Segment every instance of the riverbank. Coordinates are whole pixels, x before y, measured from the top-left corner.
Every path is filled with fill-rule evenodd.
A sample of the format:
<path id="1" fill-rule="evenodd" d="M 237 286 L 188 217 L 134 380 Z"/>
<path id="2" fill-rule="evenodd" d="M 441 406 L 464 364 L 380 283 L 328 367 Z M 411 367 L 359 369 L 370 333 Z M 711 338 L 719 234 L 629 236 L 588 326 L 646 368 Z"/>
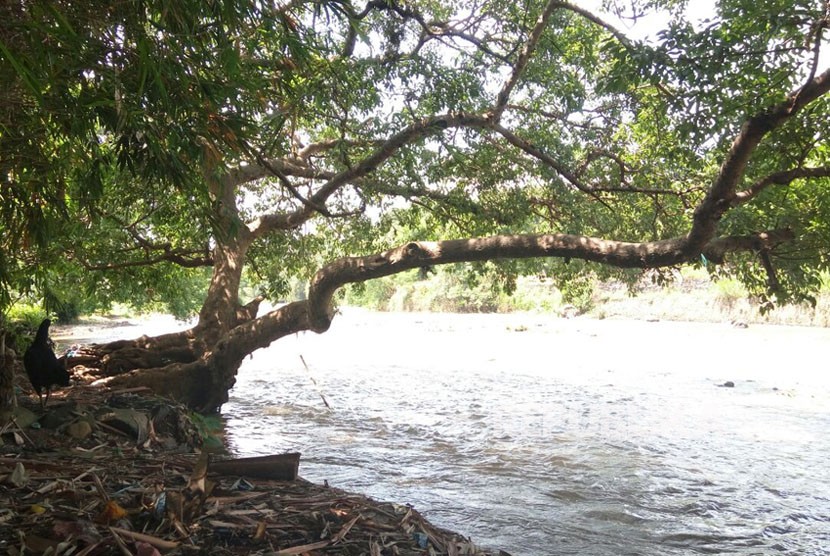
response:
<path id="1" fill-rule="evenodd" d="M 80 384 L 53 393 L 47 410 L 42 410 L 21 369 L 16 377 L 20 406 L 16 419 L 0 433 L 0 549 L 10 553 L 74 552 L 78 554 L 215 554 L 342 554 L 454 555 L 493 556 L 465 536 L 433 525 L 412 506 L 376 500 L 360 494 L 304 480 L 278 481 L 231 473 L 218 474 L 202 459 L 203 447 L 188 413 L 181 405 L 162 403 L 163 410 L 139 411 L 154 399 L 145 392 L 113 392 L 106 388 Z M 119 316 L 90 316 L 73 325 L 53 325 L 52 337 L 59 352 L 71 346 L 173 332 L 192 325 L 167 315 Z M 159 417 L 187 428 L 189 433 L 171 436 Z M 210 462 L 228 457 L 212 455 Z"/>
<path id="2" fill-rule="evenodd" d="M 815 308 L 805 304 L 777 306 L 774 310 L 762 314 L 758 302 L 748 297 L 743 289 L 735 282 L 716 283 L 708 279 L 694 278 L 690 279 L 680 279 L 669 285 L 644 285 L 633 295 L 624 285 L 617 283 L 604 284 L 596 288 L 586 316 L 601 319 L 609 318 L 639 320 L 714 323 L 758 324 L 792 326 L 830 327 L 830 295 L 824 294 L 817 296 Z"/>
<path id="3" fill-rule="evenodd" d="M 75 385 L 55 394 L 46 409 L 41 409 L 34 397 L 22 395 L 15 419 L 0 430 L 0 550 L 9 554 L 43 554 L 116 555 L 205 554 L 224 556 L 248 554 L 291 555 L 455 555 L 494 556 L 460 535 L 434 526 L 413 507 L 374 500 L 365 496 L 296 478 L 292 480 L 277 480 L 277 468 L 251 470 L 246 461 L 205 452 L 194 424 L 185 408 L 140 392 L 113 392 L 84 385 Z"/>
<path id="4" fill-rule="evenodd" d="M 759 301 L 750 297 L 745 287 L 736 280 L 725 278 L 713 280 L 704 269 L 687 268 L 660 279 L 653 273 L 644 275 L 637 283 L 630 286 L 617 281 L 597 282 L 589 280 L 570 286 L 570 296 L 558 289 L 555 280 L 547 280 L 532 276 L 519 277 L 511 294 L 505 293 L 502 284 L 495 282 L 492 276 L 483 276 L 475 283 L 469 283 L 456 273 L 439 271 L 425 279 L 414 275 L 397 275 L 380 279 L 352 288 L 346 288 L 344 304 L 379 311 L 437 313 L 508 313 L 525 312 L 567 317 L 586 316 L 599 319 L 612 318 L 656 321 L 661 320 L 696 322 L 737 322 L 747 324 L 771 324 L 801 326 L 830 326 L 830 279 L 825 279 L 825 285 L 817 295 L 816 304 L 782 305 L 762 314 Z"/>

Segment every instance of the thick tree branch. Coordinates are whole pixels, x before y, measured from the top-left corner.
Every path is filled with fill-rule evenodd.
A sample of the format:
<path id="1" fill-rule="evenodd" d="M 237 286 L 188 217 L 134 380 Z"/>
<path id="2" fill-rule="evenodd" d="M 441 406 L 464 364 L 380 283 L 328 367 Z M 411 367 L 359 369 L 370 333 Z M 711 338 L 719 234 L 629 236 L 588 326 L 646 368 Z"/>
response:
<path id="1" fill-rule="evenodd" d="M 498 95 L 492 111 L 492 117 L 493 121 L 499 121 L 506 107 L 512 92 L 518 83 L 534 52 L 552 14 L 558 8 L 563 7 L 563 3 L 551 0 L 547 4 L 538 18 L 536 23 L 527 40 L 521 50 L 519 56 L 514 65 L 513 70 L 510 76 L 504 84 Z"/>
<path id="2" fill-rule="evenodd" d="M 318 333 L 327 330 L 332 318 L 332 296 L 344 284 L 360 282 L 426 266 L 500 259 L 517 259 L 547 257 L 578 259 L 624 268 L 659 268 L 688 262 L 698 255 L 690 256 L 685 247 L 685 238 L 676 238 L 660 241 L 636 243 L 565 234 L 518 235 L 425 242 L 412 242 L 382 253 L 360 257 L 348 257 L 337 260 L 323 267 L 311 281 L 308 298 L 309 326 Z M 782 242 L 791 240 L 794 236 L 791 230 L 777 230 L 749 236 L 719 238 L 705 247 L 706 256 L 715 262 L 722 261 L 726 253 L 744 250 L 758 251 L 771 249 Z"/>
<path id="3" fill-rule="evenodd" d="M 789 228 L 775 230 L 771 230 L 747 236 L 733 236 L 718 238 L 712 241 L 703 249 L 702 253 L 707 259 L 716 264 L 722 264 L 727 254 L 742 251 L 752 251 L 756 252 L 769 251 L 783 243 L 789 242 L 795 239 L 795 233 Z"/>
<path id="4" fill-rule="evenodd" d="M 780 126 L 808 104 L 830 91 L 830 68 L 799 89 L 791 93 L 786 100 L 747 120 L 729 150 L 713 183 L 704 199 L 695 210 L 692 227 L 688 235 L 688 247 L 690 251 L 699 251 L 714 237 L 717 224 L 723 215 L 730 207 L 734 206 L 737 186 L 745 171 L 752 154 L 766 135 Z"/>
<path id="5" fill-rule="evenodd" d="M 731 206 L 738 206 L 749 202 L 758 196 L 761 192 L 774 185 L 787 185 L 796 180 L 802 178 L 811 178 L 830 177 L 830 166 L 824 167 L 797 168 L 789 170 L 773 173 L 758 180 L 751 185 L 746 189 L 736 193 Z"/>
<path id="6" fill-rule="evenodd" d="M 583 259 L 625 268 L 644 268 L 675 265 L 689 260 L 682 248 L 683 238 L 647 243 L 631 243 L 565 234 L 547 235 L 519 235 L 426 242 L 413 242 L 376 255 L 342 258 L 327 265 L 318 272 L 311 282 L 308 296 L 311 329 L 320 332 L 327 330 L 331 320 L 331 299 L 335 292 L 345 284 L 369 280 L 424 266 L 508 258 L 565 257 Z"/>
<path id="7" fill-rule="evenodd" d="M 682 238 L 648 243 L 627 243 L 573 235 L 556 234 L 552 235 L 523 235 L 427 242 L 413 242 L 376 255 L 343 258 L 326 265 L 314 277 L 310 286 L 308 300 L 290 303 L 257 318 L 251 318 L 259 300 L 255 300 L 247 310 L 243 319 L 197 360 L 177 363 L 164 367 L 132 371 L 104 380 L 109 386 L 122 388 L 147 384 L 148 378 L 157 377 L 162 381 L 173 372 L 193 375 L 185 384 L 198 384 L 203 387 L 197 389 L 167 385 L 165 393 L 203 410 L 214 409 L 226 401 L 228 389 L 232 386 L 234 372 L 248 354 L 281 338 L 305 330 L 324 332 L 329 328 L 333 316 L 332 297 L 339 288 L 348 283 L 360 282 L 424 266 L 505 258 L 564 257 L 578 258 L 623 267 L 653 268 L 686 262 Z M 745 238 L 723 238 L 711 244 L 706 251 L 714 261 L 722 252 L 746 249 L 766 251 L 779 242 L 791 238 L 791 231 L 776 231 Z M 185 341 L 189 336 L 179 334 Z"/>

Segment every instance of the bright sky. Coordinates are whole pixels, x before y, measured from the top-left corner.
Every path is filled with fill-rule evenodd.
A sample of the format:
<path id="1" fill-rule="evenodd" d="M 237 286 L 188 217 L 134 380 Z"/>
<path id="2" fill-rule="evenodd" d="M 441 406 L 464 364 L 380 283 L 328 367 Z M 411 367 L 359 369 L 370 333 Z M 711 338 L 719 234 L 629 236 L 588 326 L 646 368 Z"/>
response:
<path id="1" fill-rule="evenodd" d="M 627 35 L 634 39 L 644 39 L 664 28 L 669 18 L 667 13 L 656 13 L 639 19 L 635 22 L 628 20 L 621 20 L 611 13 L 602 10 L 602 0 L 574 0 L 574 4 L 589 10 L 596 14 L 601 15 L 608 22 Z M 689 0 L 686 9 L 686 16 L 694 25 L 707 18 L 714 18 L 716 0 Z"/>
<path id="2" fill-rule="evenodd" d="M 600 16 L 606 21 L 633 39 L 646 39 L 653 36 L 667 25 L 669 17 L 667 13 L 657 13 L 639 19 L 635 22 L 628 20 L 622 20 L 602 9 L 602 0 L 572 0 L 574 4 L 589 10 Z M 717 0 L 688 0 L 685 12 L 687 19 L 698 29 L 702 22 L 707 19 L 714 19 L 716 15 L 716 6 Z M 830 67 L 830 43 L 825 42 L 819 58 L 818 71 L 821 72 Z"/>

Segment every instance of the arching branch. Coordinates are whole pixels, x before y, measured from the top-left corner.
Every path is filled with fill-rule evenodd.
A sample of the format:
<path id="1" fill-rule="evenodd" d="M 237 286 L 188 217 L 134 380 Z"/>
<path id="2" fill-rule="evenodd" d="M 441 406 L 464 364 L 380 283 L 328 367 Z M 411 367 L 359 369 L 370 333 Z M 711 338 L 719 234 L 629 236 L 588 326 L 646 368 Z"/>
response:
<path id="1" fill-rule="evenodd" d="M 774 173 L 764 177 L 756 181 L 746 189 L 736 193 L 732 205 L 737 206 L 748 203 L 755 198 L 762 192 L 771 186 L 778 185 L 788 185 L 795 180 L 803 178 L 815 178 L 830 177 L 830 166 L 823 167 L 814 167 L 798 168 Z"/>
<path id="2" fill-rule="evenodd" d="M 736 198 L 736 188 L 744 174 L 748 163 L 756 149 L 765 136 L 788 120 L 803 108 L 830 90 L 830 68 L 789 95 L 786 100 L 747 120 L 734 140 L 709 191 L 694 213 L 693 224 L 688 236 L 691 249 L 700 250 L 715 234 L 716 226 L 725 212 L 734 205 Z"/>
<path id="3" fill-rule="evenodd" d="M 523 46 L 513 67 L 510 77 L 506 80 L 497 96 L 497 98 L 491 114 L 493 121 L 498 122 L 508 103 L 511 93 L 518 83 L 528 64 L 544 31 L 547 27 L 548 22 L 555 9 L 562 7 L 564 3 L 550 0 L 547 4 L 539 16 L 536 23 L 527 40 Z"/>
<path id="4" fill-rule="evenodd" d="M 308 204 L 292 212 L 266 215 L 260 218 L 249 227 L 255 236 L 261 236 L 275 229 L 289 229 L 297 226 L 308 220 L 315 213 L 309 206 L 323 206 L 329 197 L 346 185 L 358 183 L 362 179 L 374 172 L 376 168 L 388 160 L 406 146 L 416 143 L 429 136 L 438 134 L 449 128 L 485 128 L 493 126 L 491 121 L 483 116 L 461 113 L 448 113 L 425 118 L 415 121 L 398 132 L 379 142 L 374 151 L 349 168 L 333 174 L 316 192 L 308 197 Z"/>

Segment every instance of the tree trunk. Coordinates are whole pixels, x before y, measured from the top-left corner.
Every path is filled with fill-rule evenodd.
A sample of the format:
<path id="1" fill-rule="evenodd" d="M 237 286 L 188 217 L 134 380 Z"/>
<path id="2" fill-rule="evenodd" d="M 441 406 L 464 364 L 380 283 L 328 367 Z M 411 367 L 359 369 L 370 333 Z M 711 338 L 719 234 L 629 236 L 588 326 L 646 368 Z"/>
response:
<path id="1" fill-rule="evenodd" d="M 202 341 L 207 345 L 213 344 L 221 335 L 226 333 L 237 325 L 241 318 L 256 316 L 246 314 L 239 302 L 239 289 L 246 256 L 250 240 L 246 235 L 241 235 L 219 244 L 214 249 L 214 261 L 213 274 L 206 298 L 199 314 L 199 321 L 196 328 Z"/>
<path id="2" fill-rule="evenodd" d="M 234 384 L 237 371 L 245 357 L 257 349 L 268 346 L 277 339 L 309 328 L 307 301 L 288 304 L 258 318 L 245 321 L 226 333 L 196 360 L 172 362 L 147 368 L 136 367 L 126 372 L 115 372 L 105 364 L 106 356 L 102 358 L 98 369 L 91 369 L 92 376 L 102 376 L 102 382 L 114 388 L 148 387 L 157 393 L 171 397 L 201 412 L 217 411 L 227 401 L 229 391 Z M 154 361 L 176 353 L 172 349 L 151 355 L 141 348 L 129 347 L 116 351 L 112 355 L 127 353 L 142 356 L 141 362 Z M 92 350 L 103 350 L 109 346 L 93 346 Z"/>
<path id="3" fill-rule="evenodd" d="M 5 330 L 0 329 L 0 426 L 5 425 L 12 416 L 16 404 L 16 400 L 14 390 L 14 383 L 16 356 L 12 350 L 7 350 L 5 342 L 6 334 Z"/>

